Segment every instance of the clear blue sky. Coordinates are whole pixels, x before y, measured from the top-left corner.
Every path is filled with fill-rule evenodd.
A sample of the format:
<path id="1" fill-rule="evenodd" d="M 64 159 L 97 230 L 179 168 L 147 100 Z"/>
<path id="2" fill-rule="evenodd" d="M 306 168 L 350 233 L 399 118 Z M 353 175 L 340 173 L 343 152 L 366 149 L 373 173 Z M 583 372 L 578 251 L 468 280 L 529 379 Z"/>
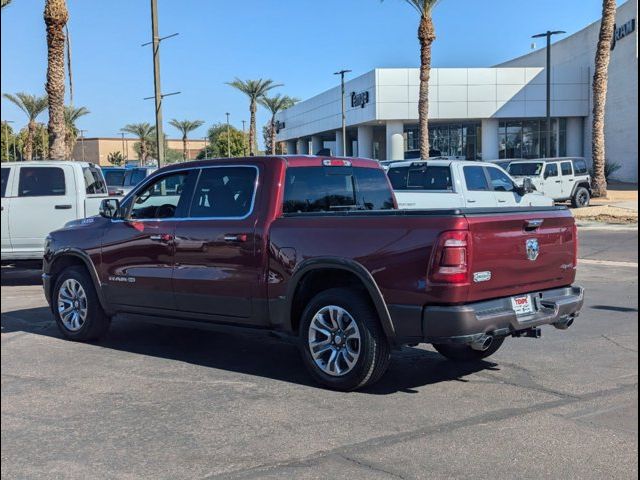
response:
<path id="1" fill-rule="evenodd" d="M 417 14 L 402 0 L 208 0 L 159 0 L 159 22 L 161 36 L 179 32 L 179 36 L 164 42 L 160 53 L 163 92 L 181 91 L 181 95 L 165 98 L 164 119 L 201 119 L 207 122 L 193 136 L 203 137 L 211 123 L 224 121 L 226 112 L 231 112 L 231 122 L 240 128 L 242 119 L 248 120 L 248 107 L 246 98 L 223 83 L 234 78 L 271 78 L 286 85 L 279 91 L 303 99 L 333 87 L 338 79 L 331 74 L 341 68 L 350 68 L 355 76 L 376 67 L 413 67 L 419 64 L 416 34 Z M 92 113 L 79 121 L 79 127 L 87 130 L 86 136 L 117 136 L 120 128 L 127 123 L 147 121 L 153 123 L 153 101 L 142 99 L 153 94 L 151 48 L 139 46 L 150 39 L 150 2 L 146 0 L 68 0 L 75 93 L 74 104 L 86 106 Z M 572 33 L 599 19 L 602 0 L 441 0 L 434 12 L 437 37 L 433 51 L 433 67 L 489 66 L 528 52 L 531 44 L 530 35 L 549 29 L 560 29 Z M 1 12 L 1 92 L 43 93 L 46 73 L 46 40 L 42 13 L 44 0 L 13 0 L 12 4 Z M 25 116 L 3 98 L 1 117 L 23 125 Z M 266 112 L 259 111 L 259 128 L 267 121 Z M 177 136 L 173 128 L 164 124 L 169 137 Z"/>

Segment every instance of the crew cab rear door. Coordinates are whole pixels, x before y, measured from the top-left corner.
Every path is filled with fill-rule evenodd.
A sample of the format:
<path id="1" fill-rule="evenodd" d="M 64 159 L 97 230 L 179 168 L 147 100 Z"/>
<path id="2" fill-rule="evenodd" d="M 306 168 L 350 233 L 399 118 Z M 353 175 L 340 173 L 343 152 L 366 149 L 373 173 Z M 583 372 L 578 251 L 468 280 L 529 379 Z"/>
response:
<path id="1" fill-rule="evenodd" d="M 468 301 L 508 296 L 534 290 L 542 290 L 571 284 L 575 277 L 575 254 L 577 246 L 577 236 L 573 219 L 568 210 L 547 208 L 525 213 L 521 210 L 510 213 L 506 208 L 504 214 L 495 211 L 487 214 L 467 214 L 472 241 L 471 284 Z"/>
<path id="2" fill-rule="evenodd" d="M 176 224 L 175 239 L 175 264 L 173 276 L 173 287 L 177 308 L 182 312 L 205 315 L 213 321 L 232 321 L 236 323 L 254 323 L 259 321 L 260 315 L 253 315 L 252 303 L 262 274 L 262 253 L 258 250 L 255 231 L 258 213 L 254 207 L 261 164 L 252 164 L 211 166 L 203 167 L 200 171 L 189 210 L 184 218 Z"/>

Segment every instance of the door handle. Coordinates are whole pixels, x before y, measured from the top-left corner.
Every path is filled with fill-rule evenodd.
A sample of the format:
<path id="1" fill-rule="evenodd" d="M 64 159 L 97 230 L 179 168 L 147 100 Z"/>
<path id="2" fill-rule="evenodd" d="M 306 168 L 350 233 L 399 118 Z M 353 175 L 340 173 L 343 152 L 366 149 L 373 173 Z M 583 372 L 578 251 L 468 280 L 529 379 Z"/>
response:
<path id="1" fill-rule="evenodd" d="M 467 199 L 467 202 L 470 203 L 476 203 L 476 200 L 471 199 Z"/>
<path id="2" fill-rule="evenodd" d="M 506 200 L 498 199 L 498 202 L 501 203 L 506 203 Z"/>
<path id="3" fill-rule="evenodd" d="M 225 234 L 224 237 L 224 241 L 227 242 L 246 242 L 248 237 L 246 234 Z"/>
<path id="4" fill-rule="evenodd" d="M 65 204 L 61 205 L 55 205 L 54 209 L 62 210 L 71 209 L 72 207 L 72 205 L 68 204 Z"/>
<path id="5" fill-rule="evenodd" d="M 576 180 L 572 179 L 567 180 L 570 182 L 574 182 Z"/>
<path id="6" fill-rule="evenodd" d="M 174 240 L 174 236 L 170 234 L 158 234 L 156 235 L 152 235 L 148 238 L 152 241 L 167 243 L 171 242 Z"/>
<path id="7" fill-rule="evenodd" d="M 557 180 L 554 182 L 559 184 L 563 182 L 560 180 Z"/>

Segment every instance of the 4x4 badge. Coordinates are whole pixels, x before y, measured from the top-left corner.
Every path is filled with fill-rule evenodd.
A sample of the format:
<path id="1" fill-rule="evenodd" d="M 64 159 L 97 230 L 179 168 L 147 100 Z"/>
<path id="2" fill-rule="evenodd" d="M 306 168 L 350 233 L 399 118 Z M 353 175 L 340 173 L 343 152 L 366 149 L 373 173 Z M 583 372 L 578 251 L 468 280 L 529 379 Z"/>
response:
<path id="1" fill-rule="evenodd" d="M 539 244 L 537 239 L 528 239 L 526 242 L 526 251 L 527 257 L 530 261 L 534 261 L 538 258 L 539 254 Z"/>

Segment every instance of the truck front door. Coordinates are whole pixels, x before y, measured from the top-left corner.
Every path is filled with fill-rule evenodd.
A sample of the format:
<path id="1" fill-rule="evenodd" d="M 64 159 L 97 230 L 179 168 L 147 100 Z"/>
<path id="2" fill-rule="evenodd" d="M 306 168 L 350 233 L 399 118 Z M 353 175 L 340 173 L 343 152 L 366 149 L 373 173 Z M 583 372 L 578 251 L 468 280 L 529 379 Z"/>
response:
<path id="1" fill-rule="evenodd" d="M 175 266 L 173 276 L 173 284 L 177 307 L 181 311 L 207 315 L 213 320 L 230 320 L 242 323 L 261 323 L 261 316 L 254 314 L 253 304 L 263 271 L 262 259 L 265 254 L 261 251 L 256 232 L 257 211 L 254 207 L 260 167 L 256 165 L 214 166 L 202 168 L 193 196 L 191 206 L 186 218 L 177 223 L 175 237 Z"/>

